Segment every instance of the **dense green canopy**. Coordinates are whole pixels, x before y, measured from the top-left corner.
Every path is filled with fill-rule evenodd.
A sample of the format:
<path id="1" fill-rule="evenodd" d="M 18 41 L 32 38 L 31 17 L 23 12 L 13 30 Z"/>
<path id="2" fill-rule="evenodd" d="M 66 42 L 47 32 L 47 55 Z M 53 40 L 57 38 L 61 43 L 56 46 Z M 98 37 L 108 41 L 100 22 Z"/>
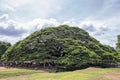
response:
<path id="1" fill-rule="evenodd" d="M 118 51 L 120 51 L 120 35 L 118 35 L 118 39 L 116 48 L 117 48 Z"/>
<path id="2" fill-rule="evenodd" d="M 11 45 L 10 43 L 0 41 L 0 58 Z"/>
<path id="3" fill-rule="evenodd" d="M 19 61 L 25 61 L 42 62 L 40 63 L 49 62 L 53 62 L 61 65 L 62 67 L 70 69 L 69 68 L 75 69 L 73 68 L 80 68 L 85 65 L 92 64 L 104 64 L 113 63 L 117 62 L 118 58 L 117 57 L 118 53 L 112 47 L 105 45 L 102 44 L 94 38 L 92 37 L 85 31 L 84 30 L 77 27 L 73 27 L 66 25 L 61 25 L 57 27 L 51 27 L 40 30 L 35 32 L 26 38 L 24 40 L 20 41 L 13 46 L 8 49 L 2 57 L 2 61 L 12 62 Z"/>
<path id="4" fill-rule="evenodd" d="M 119 57 L 118 55 L 120 61 L 120 35 L 118 35 L 118 40 L 116 46 L 117 52 L 119 53 Z"/>

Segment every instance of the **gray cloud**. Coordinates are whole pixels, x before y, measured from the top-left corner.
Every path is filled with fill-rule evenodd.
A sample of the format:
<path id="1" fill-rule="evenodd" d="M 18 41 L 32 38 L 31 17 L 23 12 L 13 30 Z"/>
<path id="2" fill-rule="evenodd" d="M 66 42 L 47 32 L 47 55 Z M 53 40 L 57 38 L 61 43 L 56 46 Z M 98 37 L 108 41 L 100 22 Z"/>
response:
<path id="1" fill-rule="evenodd" d="M 36 19 L 35 19 L 31 21 L 25 22 L 21 22 L 13 20 L 11 20 L 10 21 L 9 16 L 5 15 L 1 15 L 3 16 L 0 16 L 0 40 L 10 42 L 13 44 L 14 44 L 18 41 L 25 38 L 26 37 L 35 31 L 42 29 L 46 27 L 59 25 L 60 23 L 55 19 L 38 19 L 40 18 Z"/>
<path id="2" fill-rule="evenodd" d="M 109 20 L 106 22 L 106 25 L 104 22 L 96 20 L 94 21 L 95 20 L 83 21 L 83 23 L 80 23 L 83 25 L 80 25 L 81 27 L 82 28 L 89 32 L 89 34 L 101 42 L 101 43 L 115 47 L 116 47 L 117 39 L 117 35 L 120 35 L 120 32 L 119 25 L 114 26 L 116 25 L 110 25 L 113 24 L 113 20 L 112 22 L 113 19 Z M 115 21 L 118 20 L 120 19 L 114 18 Z"/>
<path id="3" fill-rule="evenodd" d="M 92 32 L 96 31 L 95 27 L 91 24 L 92 25 L 83 25 L 82 28 L 88 31 Z"/>
<path id="4" fill-rule="evenodd" d="M 8 15 L 7 14 L 3 14 L 5 15 L 0 16 L 0 22 L 4 22 L 8 19 Z"/>
<path id="5" fill-rule="evenodd" d="M 62 24 L 66 24 L 74 26 L 74 25 L 76 26 L 80 26 L 78 27 L 82 28 L 88 32 L 89 32 L 90 35 L 94 37 L 102 43 L 104 44 L 108 44 L 115 47 L 115 44 L 117 40 L 117 35 L 120 34 L 120 30 L 118 26 L 113 27 L 112 28 L 110 24 L 107 25 L 102 22 L 103 21 L 93 20 L 94 21 L 90 20 L 86 20 L 82 22 L 78 23 L 80 22 L 71 21 L 73 22 L 69 21 L 59 22 L 55 19 L 40 19 L 40 18 L 32 20 L 33 21 L 29 21 L 25 23 L 23 22 L 18 22 L 13 20 L 7 19 L 9 18 L 4 16 L 0 18 L 1 22 L 0 23 L 0 40 L 4 40 L 13 43 L 13 44 L 18 41 L 25 38 L 25 37 L 29 35 L 33 32 L 44 28 L 50 26 L 56 26 Z M 111 20 L 107 23 L 112 23 L 112 21 L 110 21 L 113 20 L 112 18 Z M 116 18 L 113 19 L 116 21 L 118 17 Z"/>
<path id="6" fill-rule="evenodd" d="M 111 29 L 106 27 L 100 27 L 98 31 L 96 31 L 94 35 L 97 36 L 101 36 L 107 34 L 111 31 Z"/>
<path id="7" fill-rule="evenodd" d="M 1 26 L 0 27 L 0 33 L 1 35 L 12 36 L 16 37 L 21 35 L 26 32 L 25 31 L 25 30 L 22 29 L 18 30 L 20 29 L 15 29 L 15 27 L 12 23 L 10 26 L 9 24 L 7 28 L 5 28 Z"/>
<path id="8" fill-rule="evenodd" d="M 100 31 L 101 31 L 105 32 L 110 30 L 110 28 L 104 27 L 100 27 Z"/>

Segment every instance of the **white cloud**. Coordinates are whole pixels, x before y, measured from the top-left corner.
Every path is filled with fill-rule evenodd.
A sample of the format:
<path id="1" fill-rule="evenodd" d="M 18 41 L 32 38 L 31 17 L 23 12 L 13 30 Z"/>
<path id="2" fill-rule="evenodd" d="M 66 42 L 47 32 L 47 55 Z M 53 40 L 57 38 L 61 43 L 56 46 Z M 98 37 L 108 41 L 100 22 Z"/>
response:
<path id="1" fill-rule="evenodd" d="M 74 26 L 79 26 L 79 27 L 84 29 L 90 33 L 90 35 L 94 36 L 95 38 L 99 40 L 103 43 L 105 44 L 109 44 L 113 46 L 115 46 L 115 44 L 117 40 L 117 35 L 119 35 L 120 33 L 120 31 L 119 27 L 120 23 L 120 0 L 102 0 L 97 2 L 93 0 L 93 1 L 88 2 L 88 0 L 87 1 L 87 6 L 84 4 L 83 4 L 85 2 L 81 0 L 78 1 L 72 0 L 72 2 L 68 0 L 0 0 L 0 15 L 2 14 L 6 14 L 1 16 L 0 17 L 0 40 L 6 40 L 10 42 L 14 43 L 19 40 L 24 38 L 33 32 L 49 26 L 54 26 L 62 24 L 66 24 Z M 77 4 L 82 1 L 82 3 L 83 5 Z M 8 14 L 10 15 L 10 20 L 9 17 L 7 14 Z M 58 19 L 52 19 L 54 17 Z M 67 22 L 66 19 L 69 19 Z M 66 21 L 61 21 L 61 20 L 65 20 Z M 93 4 L 94 3 L 95 5 L 90 5 Z M 95 19 L 91 19 L 91 17 L 93 18 Z M 70 6 L 71 4 L 72 6 L 72 7 Z M 78 21 L 73 21 L 76 20 Z M 84 21 L 79 21 L 82 20 Z M 92 16 L 91 14 L 92 12 Z"/>
<path id="2" fill-rule="evenodd" d="M 118 17 L 111 17 L 111 18 L 104 20 L 98 20 L 88 19 L 81 22 L 80 21 L 79 27 L 84 29 L 89 32 L 90 35 L 94 37 L 102 43 L 105 44 L 110 45 L 114 47 L 116 46 L 117 40 L 117 35 L 120 35 L 120 29 L 118 23 L 120 20 L 120 18 Z"/>
<path id="3" fill-rule="evenodd" d="M 11 12 L 15 11 L 15 8 L 11 7 L 13 6 L 7 5 L 9 4 L 5 1 L 7 0 L 1 0 L 0 3 L 0 10 L 1 14 L 3 14 L 13 11 Z"/>
<path id="4" fill-rule="evenodd" d="M 119 11 L 120 5 L 120 0 L 104 0 L 103 8 L 102 8 L 100 12 L 104 15 L 103 18 L 106 17 L 119 16 L 120 16 L 120 9 Z"/>
<path id="5" fill-rule="evenodd" d="M 46 27 L 53 26 L 57 26 L 61 24 L 55 19 L 50 18 L 52 19 L 35 19 L 31 21 L 25 22 L 20 22 L 12 20 L 11 21 L 8 17 L 8 15 L 4 15 L 0 17 L 1 22 L 0 23 L 0 38 L 1 36 L 0 40 L 10 42 L 13 44 L 19 40 L 23 39 L 24 38 L 29 35 L 35 31 L 39 30 Z"/>
<path id="6" fill-rule="evenodd" d="M 20 40 L 21 40 L 25 37 L 16 37 L 6 36 L 0 35 L 0 40 L 2 41 L 9 42 L 13 44 L 19 41 Z"/>
<path id="7" fill-rule="evenodd" d="M 63 24 L 67 25 L 76 26 L 78 26 L 78 23 L 74 21 L 68 20 L 70 21 L 65 21 L 61 24 L 65 25 Z"/>
<path id="8" fill-rule="evenodd" d="M 6 3 L 10 6 L 14 8 L 16 8 L 24 5 L 28 3 L 29 2 L 31 1 L 29 0 L 8 0 L 10 1 L 6 0 L 8 1 L 5 0 Z"/>
<path id="9" fill-rule="evenodd" d="M 115 47 L 115 44 L 117 40 L 117 35 L 120 34 L 120 28 L 119 30 L 118 26 L 113 27 L 109 26 L 112 25 L 109 23 L 112 23 L 112 19 L 109 19 L 105 21 L 107 22 L 100 20 L 102 21 L 98 20 L 86 19 L 86 20 L 79 22 L 74 21 L 72 20 L 60 22 L 55 19 L 42 19 L 38 18 L 31 21 L 23 22 L 21 22 L 9 19 L 9 16 L 8 15 L 4 15 L 0 17 L 1 22 L 0 23 L 0 40 L 3 40 L 13 43 L 13 44 L 29 35 L 35 31 L 39 30 L 46 27 L 53 26 L 57 26 L 61 24 L 67 24 L 73 26 L 77 26 L 84 29 L 89 32 L 90 35 L 94 37 L 101 42 L 101 43 L 110 45 Z M 114 21 L 119 20 L 116 18 L 114 18 Z"/>
<path id="10" fill-rule="evenodd" d="M 8 5 L 5 5 L 2 7 L 6 10 L 11 11 L 15 11 L 15 8 L 12 7 Z"/>
<path id="11" fill-rule="evenodd" d="M 27 21 L 32 20 L 36 18 L 47 18 L 51 15 L 52 15 L 57 12 L 59 12 L 62 8 L 61 4 L 59 2 L 61 1 L 53 0 L 2 0 L 0 3 L 0 12 L 1 12 L 0 14 L 4 14 L 5 13 L 11 15 L 13 19 L 20 20 L 24 21 L 23 20 Z"/>
<path id="12" fill-rule="evenodd" d="M 3 22 L 7 20 L 8 19 L 8 15 L 7 14 L 3 14 L 5 15 L 0 16 L 0 22 Z"/>

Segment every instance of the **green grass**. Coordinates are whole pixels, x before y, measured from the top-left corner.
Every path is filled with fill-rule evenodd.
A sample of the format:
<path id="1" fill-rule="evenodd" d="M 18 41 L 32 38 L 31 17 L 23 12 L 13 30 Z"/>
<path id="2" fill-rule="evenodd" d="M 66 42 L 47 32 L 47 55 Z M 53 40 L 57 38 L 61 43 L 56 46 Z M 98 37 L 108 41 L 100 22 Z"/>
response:
<path id="1" fill-rule="evenodd" d="M 15 79 L 19 80 L 97 80 L 102 77 L 102 76 L 112 72 L 115 71 L 119 71 L 120 73 L 120 68 L 107 68 L 105 69 L 97 69 L 93 70 L 95 69 L 91 70 L 88 69 L 84 70 L 79 70 L 68 72 L 52 73 L 41 73 L 40 70 L 35 71 L 35 70 L 19 69 L 11 69 L 0 71 L 0 80 L 2 79 L 11 80 L 13 80 L 8 78 L 14 77 L 14 80 L 17 80 Z M 28 77 L 24 79 L 22 79 L 22 78 L 22 76 Z M 21 79 L 17 79 L 20 78 L 21 78 Z"/>
<path id="2" fill-rule="evenodd" d="M 12 69 L 1 70 L 0 73 L 0 78 L 5 78 L 17 76 L 25 75 L 29 75 L 37 72 L 33 70 L 21 69 L 14 69 L 10 68 Z"/>
<path id="3" fill-rule="evenodd" d="M 55 73 L 46 73 L 42 74 L 36 73 L 38 74 L 32 74 L 31 76 L 33 80 L 40 80 L 38 79 L 47 80 L 93 80 L 93 79 L 101 77 L 103 75 L 113 71 L 114 70 L 120 70 L 120 69 L 104 69 L 102 70 L 79 70 L 71 72 L 67 72 Z"/>

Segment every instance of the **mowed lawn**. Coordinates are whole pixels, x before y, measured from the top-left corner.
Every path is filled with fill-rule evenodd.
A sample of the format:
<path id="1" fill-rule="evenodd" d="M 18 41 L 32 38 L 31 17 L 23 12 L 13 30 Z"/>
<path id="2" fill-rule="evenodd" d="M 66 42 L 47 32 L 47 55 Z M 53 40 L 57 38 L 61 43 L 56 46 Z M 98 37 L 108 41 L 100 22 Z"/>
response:
<path id="1" fill-rule="evenodd" d="M 72 71 L 68 72 L 50 73 L 39 70 L 22 69 L 21 69 L 12 68 L 8 69 L 0 69 L 0 80 L 120 80 L 120 68 L 104 68 L 106 69 L 100 68 L 89 68 L 81 70 Z"/>

